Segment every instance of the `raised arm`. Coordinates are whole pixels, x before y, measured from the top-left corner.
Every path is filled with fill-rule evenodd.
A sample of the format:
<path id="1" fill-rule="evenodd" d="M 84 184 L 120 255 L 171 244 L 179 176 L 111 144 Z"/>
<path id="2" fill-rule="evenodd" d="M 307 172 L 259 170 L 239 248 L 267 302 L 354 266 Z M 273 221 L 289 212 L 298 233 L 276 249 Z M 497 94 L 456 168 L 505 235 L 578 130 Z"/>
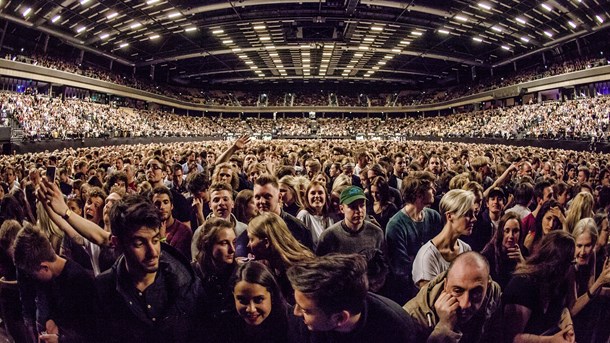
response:
<path id="1" fill-rule="evenodd" d="M 233 144 L 218 157 L 215 162 L 215 166 L 221 163 L 227 162 L 233 154 L 237 151 L 245 148 L 250 141 L 250 137 L 248 135 L 244 135 L 240 137 L 233 143 Z"/>

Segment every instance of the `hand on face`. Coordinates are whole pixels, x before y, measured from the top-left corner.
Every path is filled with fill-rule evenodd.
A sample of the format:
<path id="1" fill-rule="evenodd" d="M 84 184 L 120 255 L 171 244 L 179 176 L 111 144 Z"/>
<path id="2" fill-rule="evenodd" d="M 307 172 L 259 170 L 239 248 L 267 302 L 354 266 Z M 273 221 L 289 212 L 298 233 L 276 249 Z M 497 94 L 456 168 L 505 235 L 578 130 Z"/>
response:
<path id="1" fill-rule="evenodd" d="M 457 299 L 450 294 L 443 290 L 441 294 L 434 304 L 434 307 L 439 318 L 439 325 L 445 325 L 451 329 L 453 329 L 457 323 L 458 317 L 457 313 L 459 308 L 459 303 Z"/>

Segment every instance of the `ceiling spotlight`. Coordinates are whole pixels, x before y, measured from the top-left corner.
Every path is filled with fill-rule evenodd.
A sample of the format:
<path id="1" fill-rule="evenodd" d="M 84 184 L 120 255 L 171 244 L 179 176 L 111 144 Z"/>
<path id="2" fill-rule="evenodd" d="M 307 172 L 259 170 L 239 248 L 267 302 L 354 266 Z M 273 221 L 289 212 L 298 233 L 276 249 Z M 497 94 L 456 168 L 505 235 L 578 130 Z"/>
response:
<path id="1" fill-rule="evenodd" d="M 59 15 L 57 15 L 55 16 L 51 19 L 52 24 L 53 23 L 54 23 L 61 19 L 61 16 Z"/>
<path id="2" fill-rule="evenodd" d="M 137 23 L 133 23 L 130 27 L 131 29 L 135 29 L 141 27 L 142 25 L 141 23 L 135 22 Z"/>
<path id="3" fill-rule="evenodd" d="M 422 36 L 423 34 L 422 32 L 416 31 L 412 31 L 412 33 L 411 31 L 412 35 L 418 36 Z"/>
<path id="4" fill-rule="evenodd" d="M 443 29 L 439 29 L 438 32 L 442 34 L 448 34 L 451 33 L 447 30 Z"/>
<path id="5" fill-rule="evenodd" d="M 469 20 L 465 17 L 460 15 L 456 15 L 454 18 L 459 21 L 466 22 Z"/>
<path id="6" fill-rule="evenodd" d="M 543 32 L 547 37 L 552 38 L 553 34 L 549 31 L 545 31 Z"/>
<path id="7" fill-rule="evenodd" d="M 105 39 L 109 37 L 109 35 L 110 34 L 106 33 L 101 35 L 100 36 L 101 39 Z"/>
<path id="8" fill-rule="evenodd" d="M 25 9 L 23 13 L 24 18 L 25 17 L 33 10 L 29 7 Z"/>
<path id="9" fill-rule="evenodd" d="M 552 8 L 548 5 L 544 3 L 540 5 L 542 6 L 541 7 L 547 11 L 550 12 L 552 11 Z"/>
<path id="10" fill-rule="evenodd" d="M 174 12 L 169 14 L 168 13 L 168 18 L 174 18 L 179 16 L 182 14 L 179 12 Z"/>
<path id="11" fill-rule="evenodd" d="M 161 37 L 157 34 L 153 35 L 148 38 L 151 40 L 159 39 L 157 38 Z"/>
<path id="12" fill-rule="evenodd" d="M 505 45 L 502 45 L 501 48 L 508 51 L 509 50 L 511 49 L 507 46 Z"/>
<path id="13" fill-rule="evenodd" d="M 118 14 L 117 12 L 116 12 L 114 12 L 110 14 L 107 16 L 107 19 L 111 19 L 119 15 Z"/>
<path id="14" fill-rule="evenodd" d="M 79 27 L 76 31 L 78 32 L 76 33 L 80 33 L 86 30 L 86 27 L 82 26 L 83 27 Z"/>
<path id="15" fill-rule="evenodd" d="M 577 27 L 577 25 L 572 21 L 568 21 L 568 24 L 574 29 L 578 28 Z"/>
<path id="16" fill-rule="evenodd" d="M 604 20 L 600 15 L 596 15 L 595 17 L 596 19 L 600 24 L 604 22 Z"/>
<path id="17" fill-rule="evenodd" d="M 526 43 L 530 41 L 530 39 L 528 37 L 524 36 L 520 38 L 523 42 L 527 42 Z"/>
<path id="18" fill-rule="evenodd" d="M 119 48 L 123 48 L 128 46 L 130 44 L 128 43 L 123 43 L 119 45 Z"/>
<path id="19" fill-rule="evenodd" d="M 477 42 L 482 42 L 483 41 L 482 38 L 478 37 L 473 37 L 473 40 Z"/>
<path id="20" fill-rule="evenodd" d="M 520 17 L 516 17 L 515 20 L 520 23 L 522 24 L 526 24 L 526 20 Z"/>
<path id="21" fill-rule="evenodd" d="M 145 3 L 148 5 L 151 5 L 156 3 L 160 1 L 161 0 L 149 0 Z"/>
<path id="22" fill-rule="evenodd" d="M 503 31 L 501 27 L 497 26 L 495 26 L 491 27 L 492 30 L 497 32 L 501 32 Z"/>
<path id="23" fill-rule="evenodd" d="M 491 10 L 491 6 L 489 4 L 485 3 L 479 3 L 478 6 L 486 10 Z"/>
<path id="24" fill-rule="evenodd" d="M 255 30 L 263 30 L 267 27 L 264 25 L 257 25 L 252 28 Z"/>
<path id="25" fill-rule="evenodd" d="M 188 27 L 190 28 L 186 28 L 185 31 L 185 32 L 189 32 L 197 30 L 196 29 L 196 27 Z"/>

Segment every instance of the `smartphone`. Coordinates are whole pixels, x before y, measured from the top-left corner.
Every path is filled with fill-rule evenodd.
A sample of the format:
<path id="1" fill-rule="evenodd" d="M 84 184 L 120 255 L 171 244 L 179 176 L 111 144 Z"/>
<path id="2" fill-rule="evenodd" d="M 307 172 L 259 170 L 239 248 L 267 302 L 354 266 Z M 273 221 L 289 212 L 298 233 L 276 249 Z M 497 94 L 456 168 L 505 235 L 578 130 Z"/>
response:
<path id="1" fill-rule="evenodd" d="M 46 176 L 48 181 L 52 183 L 54 183 L 56 179 L 56 167 L 54 166 L 48 166 L 46 169 Z"/>

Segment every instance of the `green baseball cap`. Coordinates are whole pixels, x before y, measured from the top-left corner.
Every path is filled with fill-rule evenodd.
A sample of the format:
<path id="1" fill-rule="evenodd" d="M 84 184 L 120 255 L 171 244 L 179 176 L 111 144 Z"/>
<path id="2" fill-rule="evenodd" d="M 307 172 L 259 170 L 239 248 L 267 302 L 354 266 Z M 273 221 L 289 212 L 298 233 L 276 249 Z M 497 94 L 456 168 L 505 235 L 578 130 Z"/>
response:
<path id="1" fill-rule="evenodd" d="M 363 190 L 359 187 L 355 186 L 350 186 L 341 192 L 340 197 L 340 204 L 344 204 L 348 205 L 357 200 L 361 199 L 365 200 L 367 199 L 365 195 Z"/>

